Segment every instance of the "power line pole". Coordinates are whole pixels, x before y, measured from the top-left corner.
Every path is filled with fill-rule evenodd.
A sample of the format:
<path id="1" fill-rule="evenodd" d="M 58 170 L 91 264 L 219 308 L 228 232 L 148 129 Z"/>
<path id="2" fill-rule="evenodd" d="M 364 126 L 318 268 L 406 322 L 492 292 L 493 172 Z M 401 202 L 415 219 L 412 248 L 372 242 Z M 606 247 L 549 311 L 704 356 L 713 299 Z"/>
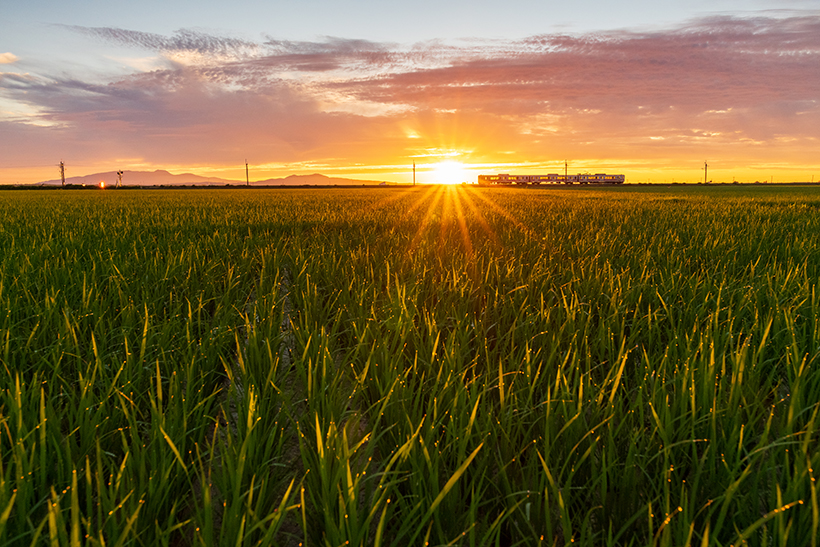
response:
<path id="1" fill-rule="evenodd" d="M 249 186 L 249 178 L 248 163 L 246 159 L 245 163 L 246 169 L 246 186 Z"/>
<path id="2" fill-rule="evenodd" d="M 705 160 L 704 163 L 704 184 L 707 184 L 708 164 Z"/>
<path id="3" fill-rule="evenodd" d="M 122 184 L 122 178 L 124 173 L 122 170 L 118 170 L 117 173 L 117 177 L 118 177 L 117 181 L 116 188 L 120 188 Z"/>
<path id="4" fill-rule="evenodd" d="M 61 160 L 59 164 L 62 185 L 64 188 L 65 184 L 65 165 L 63 161 Z"/>
<path id="5" fill-rule="evenodd" d="M 413 186 L 417 185 L 416 184 L 416 165 L 414 160 L 413 165 Z"/>

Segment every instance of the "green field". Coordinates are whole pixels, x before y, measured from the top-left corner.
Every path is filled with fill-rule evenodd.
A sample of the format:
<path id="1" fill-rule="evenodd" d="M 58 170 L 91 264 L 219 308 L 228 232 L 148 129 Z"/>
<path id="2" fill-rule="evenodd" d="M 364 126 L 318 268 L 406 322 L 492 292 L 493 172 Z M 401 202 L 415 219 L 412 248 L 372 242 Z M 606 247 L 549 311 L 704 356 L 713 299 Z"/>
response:
<path id="1" fill-rule="evenodd" d="M 749 187 L 509 189 L 462 187 L 313 190 L 250 190 L 0 191 L 0 545 L 310 545 L 669 545 L 817 545 L 820 517 L 814 472 L 820 473 L 820 190 L 815 187 Z"/>

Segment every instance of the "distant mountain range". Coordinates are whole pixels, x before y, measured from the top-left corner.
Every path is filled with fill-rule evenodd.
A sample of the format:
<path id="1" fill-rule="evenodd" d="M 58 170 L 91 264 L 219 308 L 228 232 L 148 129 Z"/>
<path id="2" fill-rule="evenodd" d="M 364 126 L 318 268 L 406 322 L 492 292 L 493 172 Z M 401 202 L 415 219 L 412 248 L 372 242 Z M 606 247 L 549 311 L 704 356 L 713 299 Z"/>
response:
<path id="1" fill-rule="evenodd" d="M 246 181 L 232 180 L 215 177 L 204 177 L 192 174 L 181 174 L 175 175 L 163 170 L 157 170 L 152 172 L 144 171 L 124 171 L 122 182 L 124 186 L 180 186 L 184 185 L 207 186 L 246 186 Z M 317 173 L 308 175 L 293 175 L 283 178 L 275 178 L 251 182 L 250 186 L 279 186 L 366 185 L 373 186 L 383 184 L 395 184 L 389 182 L 330 177 Z M 117 182 L 117 175 L 115 171 L 66 178 L 66 185 L 99 185 L 102 181 L 107 186 L 114 187 Z M 46 186 L 61 185 L 61 179 L 55 179 L 38 183 L 35 185 Z"/>

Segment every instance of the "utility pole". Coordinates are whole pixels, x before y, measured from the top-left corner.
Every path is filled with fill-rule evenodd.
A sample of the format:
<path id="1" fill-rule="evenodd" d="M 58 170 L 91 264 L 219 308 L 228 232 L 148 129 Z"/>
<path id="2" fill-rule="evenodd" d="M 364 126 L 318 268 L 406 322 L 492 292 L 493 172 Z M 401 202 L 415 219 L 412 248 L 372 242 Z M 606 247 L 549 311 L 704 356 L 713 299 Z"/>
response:
<path id="1" fill-rule="evenodd" d="M 246 159 L 245 163 L 246 169 L 246 186 L 249 186 L 249 176 L 248 163 Z"/>
<path id="2" fill-rule="evenodd" d="M 65 166 L 63 161 L 61 160 L 59 164 L 62 185 L 64 188 L 65 184 Z"/>
<path id="3" fill-rule="evenodd" d="M 568 163 L 566 159 L 565 161 L 565 176 L 564 183 L 567 184 L 569 183 L 568 176 Z"/>
<path id="4" fill-rule="evenodd" d="M 417 185 L 416 184 L 416 165 L 414 160 L 413 165 L 413 186 Z"/>
<path id="5" fill-rule="evenodd" d="M 116 188 L 120 188 L 122 184 L 122 178 L 124 173 L 122 170 L 118 170 L 117 173 L 118 178 L 116 186 Z"/>
<path id="6" fill-rule="evenodd" d="M 706 161 L 704 161 L 704 184 L 708 184 L 707 183 L 708 165 Z"/>

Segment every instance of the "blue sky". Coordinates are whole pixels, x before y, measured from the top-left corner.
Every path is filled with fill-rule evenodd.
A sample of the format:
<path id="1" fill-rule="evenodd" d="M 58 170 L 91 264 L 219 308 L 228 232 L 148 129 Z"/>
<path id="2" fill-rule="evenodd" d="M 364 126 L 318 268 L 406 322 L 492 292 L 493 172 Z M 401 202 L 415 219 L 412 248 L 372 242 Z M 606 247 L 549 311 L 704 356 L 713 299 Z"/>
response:
<path id="1" fill-rule="evenodd" d="M 36 181 L 53 168 L 54 157 L 68 155 L 76 168 L 89 170 L 116 163 L 126 168 L 167 168 L 243 178 L 230 163 L 247 152 L 268 176 L 318 170 L 378 177 L 397 175 L 396 167 L 420 157 L 455 158 L 478 169 L 546 169 L 565 155 L 634 172 L 638 177 L 672 177 L 675 162 L 708 154 L 740 174 L 755 177 L 755 167 L 792 171 L 795 177 L 808 177 L 817 166 L 810 153 L 817 144 L 808 128 L 819 119 L 817 99 L 820 0 L 604 1 L 448 1 L 388 2 L 309 0 L 273 3 L 168 1 L 2 2 L 0 22 L 0 145 L 8 151 L 0 157 L 0 182 Z M 608 94 L 585 84 L 581 94 L 561 87 L 560 80 L 590 82 L 598 74 L 614 89 Z M 619 140 L 605 140 L 597 126 L 620 134 Z M 767 86 L 762 70 L 782 84 L 782 89 Z M 574 130 L 558 139 L 556 128 L 569 126 Z M 714 79 L 725 87 L 702 92 Z"/>
<path id="2" fill-rule="evenodd" d="M 162 1 L 148 0 L 139 2 L 116 0 L 64 1 L 29 0 L 22 2 L 4 0 L 0 30 L 4 49 L 19 49 L 25 54 L 44 55 L 57 53 L 52 49 L 61 42 L 74 42 L 53 26 L 59 24 L 98 27 L 112 27 L 166 34 L 185 28 L 203 29 L 241 38 L 257 39 L 264 36 L 295 40 L 311 40 L 326 36 L 409 43 L 433 39 L 482 38 L 508 39 L 553 32 L 583 33 L 603 30 L 660 28 L 679 25 L 688 20 L 715 15 L 783 15 L 820 9 L 820 2 L 808 0 L 633 0 L 616 2 L 603 0 L 547 1 L 532 0 L 503 2 L 483 0 L 460 1 L 422 0 L 406 2 L 353 0 L 345 1 L 312 0 L 269 2 Z"/>

